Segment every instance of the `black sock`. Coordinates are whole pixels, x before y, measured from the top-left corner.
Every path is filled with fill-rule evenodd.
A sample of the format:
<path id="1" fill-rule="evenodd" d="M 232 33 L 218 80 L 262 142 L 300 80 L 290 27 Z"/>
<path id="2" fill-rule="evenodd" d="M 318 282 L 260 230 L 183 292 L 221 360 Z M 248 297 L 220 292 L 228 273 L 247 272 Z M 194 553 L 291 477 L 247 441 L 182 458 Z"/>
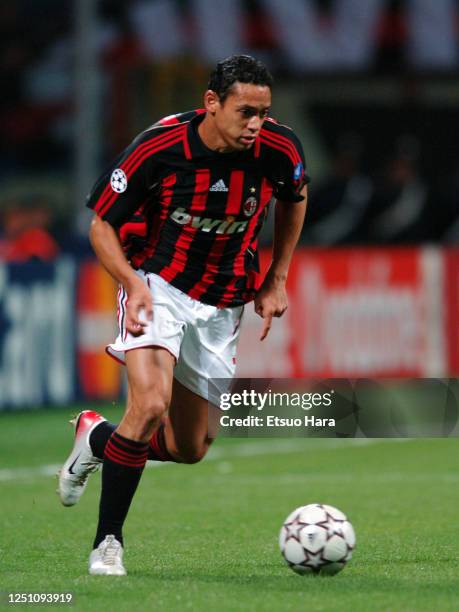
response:
<path id="1" fill-rule="evenodd" d="M 103 421 L 95 427 L 91 433 L 89 438 L 89 442 L 93 455 L 99 459 L 103 459 L 106 445 L 112 434 L 118 426 L 107 421 Z"/>
<path id="2" fill-rule="evenodd" d="M 94 428 L 90 435 L 89 443 L 94 456 L 100 459 L 103 459 L 106 445 L 112 434 L 118 426 L 107 421 L 103 421 Z M 166 445 L 164 432 L 165 424 L 163 421 L 151 438 L 148 449 L 148 460 L 164 462 L 164 461 L 179 462 L 169 452 Z"/>
<path id="3" fill-rule="evenodd" d="M 99 522 L 93 548 L 97 547 L 104 539 L 106 535 L 112 535 L 123 544 L 122 530 L 131 502 L 136 490 L 147 459 L 148 444 L 130 440 L 114 432 L 111 436 L 106 446 L 104 455 L 102 475 L 102 488 L 99 511 Z"/>

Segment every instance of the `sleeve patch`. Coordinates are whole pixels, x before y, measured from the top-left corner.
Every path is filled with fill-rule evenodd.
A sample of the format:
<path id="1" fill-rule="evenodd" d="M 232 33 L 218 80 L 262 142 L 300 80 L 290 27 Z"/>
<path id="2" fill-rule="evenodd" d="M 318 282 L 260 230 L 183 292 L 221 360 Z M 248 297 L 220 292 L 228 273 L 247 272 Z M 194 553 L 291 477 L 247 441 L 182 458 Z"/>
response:
<path id="1" fill-rule="evenodd" d="M 304 168 L 303 164 L 300 162 L 296 164 L 296 165 L 293 172 L 293 180 L 296 182 L 300 181 L 300 180 L 303 176 L 304 172 Z"/>
<path id="2" fill-rule="evenodd" d="M 125 173 L 122 169 L 118 168 L 112 172 L 110 180 L 110 184 L 113 191 L 117 193 L 122 193 L 126 191 L 128 185 L 128 181 Z"/>

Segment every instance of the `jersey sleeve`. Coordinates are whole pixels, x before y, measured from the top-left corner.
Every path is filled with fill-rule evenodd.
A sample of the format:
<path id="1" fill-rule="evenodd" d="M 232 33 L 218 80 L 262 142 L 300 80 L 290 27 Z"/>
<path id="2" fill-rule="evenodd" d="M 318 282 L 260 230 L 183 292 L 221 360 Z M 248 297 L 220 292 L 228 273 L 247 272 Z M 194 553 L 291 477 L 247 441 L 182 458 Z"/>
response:
<path id="1" fill-rule="evenodd" d="M 282 135 L 277 136 L 275 140 L 270 139 L 271 145 L 270 149 L 273 156 L 270 164 L 272 168 L 272 181 L 274 188 L 274 196 L 279 200 L 287 202 L 301 202 L 304 198 L 300 193 L 305 184 L 310 183 L 310 178 L 306 171 L 306 164 L 304 152 L 301 143 L 292 130 L 285 128 Z"/>
<path id="2" fill-rule="evenodd" d="M 181 113 L 171 115 L 164 117 L 158 121 L 153 125 L 157 126 L 172 125 L 176 125 L 191 120 L 198 115 L 202 114 L 206 112 L 206 110 L 202 108 L 190 111 L 186 111 Z"/>
<path id="3" fill-rule="evenodd" d="M 157 164 L 153 155 L 149 155 L 148 146 L 145 135 L 141 134 L 115 161 L 111 166 L 99 179 L 94 186 L 87 199 L 87 206 L 95 211 L 99 217 L 108 222 L 115 228 L 119 228 L 138 210 L 151 194 L 149 187 L 154 181 L 154 177 L 157 172 Z"/>

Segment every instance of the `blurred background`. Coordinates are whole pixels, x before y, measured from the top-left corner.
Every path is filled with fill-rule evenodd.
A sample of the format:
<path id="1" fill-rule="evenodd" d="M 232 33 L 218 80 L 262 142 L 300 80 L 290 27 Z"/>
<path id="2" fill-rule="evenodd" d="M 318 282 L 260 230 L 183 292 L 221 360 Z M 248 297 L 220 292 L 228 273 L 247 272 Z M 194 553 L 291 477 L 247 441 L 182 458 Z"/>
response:
<path id="1" fill-rule="evenodd" d="M 307 218 L 289 281 L 290 306 L 284 318 L 275 321 L 269 339 L 260 347 L 261 320 L 247 307 L 237 369 L 240 376 L 411 377 L 453 377 L 459 375 L 459 116 L 459 0 L 131 0 L 76 0 L 72 2 L 13 0 L 0 7 L 0 410 L 116 399 L 124 393 L 121 369 L 104 354 L 104 346 L 116 333 L 115 283 L 97 266 L 86 236 L 90 216 L 84 207 L 86 195 L 103 168 L 141 131 L 163 116 L 200 107 L 210 70 L 217 61 L 233 53 L 249 53 L 264 61 L 275 76 L 272 116 L 291 126 L 302 140 L 312 180 Z M 273 223 L 268 222 L 262 237 L 264 266 L 268 262 Z"/>

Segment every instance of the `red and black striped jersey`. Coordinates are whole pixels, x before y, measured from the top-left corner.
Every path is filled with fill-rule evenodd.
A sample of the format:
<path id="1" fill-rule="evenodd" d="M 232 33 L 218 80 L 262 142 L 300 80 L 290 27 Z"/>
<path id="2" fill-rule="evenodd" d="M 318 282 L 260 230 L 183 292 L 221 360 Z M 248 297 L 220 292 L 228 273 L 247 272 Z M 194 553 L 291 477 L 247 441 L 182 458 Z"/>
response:
<path id="1" fill-rule="evenodd" d="M 305 161 L 301 144 L 291 129 L 270 119 L 266 120 L 251 150 L 220 153 L 208 149 L 199 137 L 198 128 L 206 113 L 201 109 L 165 118 L 139 135 L 98 181 L 89 196 L 87 205 L 117 230 L 125 252 L 133 267 L 157 274 L 177 288 L 201 302 L 222 307 L 241 305 L 253 299 L 259 286 L 258 273 L 257 238 L 266 216 L 268 205 L 273 197 L 286 202 L 298 202 L 303 199 L 299 193 L 308 178 L 305 172 Z"/>

